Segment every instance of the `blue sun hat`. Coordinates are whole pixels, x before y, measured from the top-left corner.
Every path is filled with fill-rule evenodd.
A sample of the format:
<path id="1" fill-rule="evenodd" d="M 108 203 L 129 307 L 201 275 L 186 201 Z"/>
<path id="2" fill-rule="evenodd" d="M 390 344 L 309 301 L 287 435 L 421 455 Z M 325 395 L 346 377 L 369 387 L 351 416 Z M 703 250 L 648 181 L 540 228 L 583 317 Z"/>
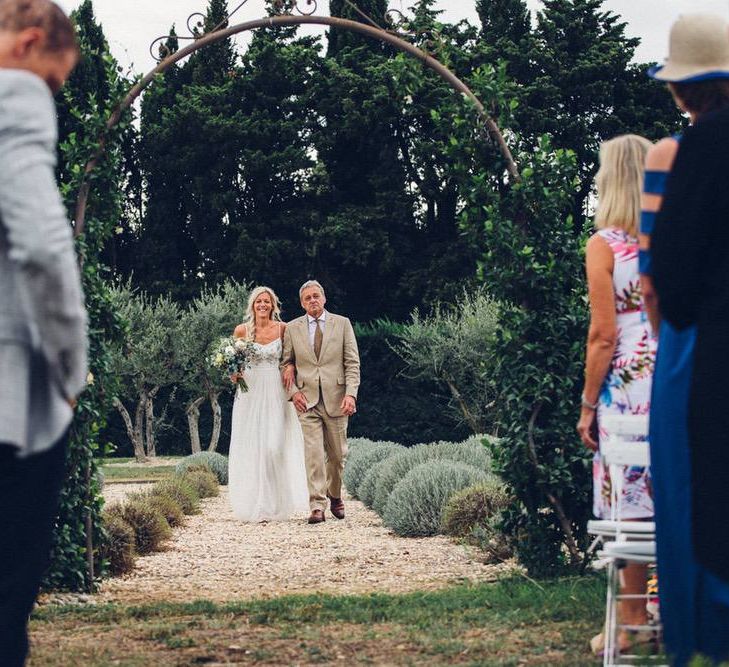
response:
<path id="1" fill-rule="evenodd" d="M 723 17 L 710 14 L 687 14 L 682 16 L 672 25 L 669 41 L 669 55 L 664 64 L 650 68 L 647 75 L 657 80 L 674 83 L 692 83 L 716 79 L 729 79 L 729 25 Z"/>

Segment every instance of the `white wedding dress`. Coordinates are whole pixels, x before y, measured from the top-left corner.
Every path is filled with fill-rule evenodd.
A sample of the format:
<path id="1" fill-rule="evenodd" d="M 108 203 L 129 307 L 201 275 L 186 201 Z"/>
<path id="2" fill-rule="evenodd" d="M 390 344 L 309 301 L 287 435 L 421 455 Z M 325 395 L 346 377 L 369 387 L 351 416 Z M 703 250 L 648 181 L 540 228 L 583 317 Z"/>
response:
<path id="1" fill-rule="evenodd" d="M 303 435 L 294 406 L 288 401 L 282 383 L 279 367 L 281 352 L 281 340 L 277 339 L 266 345 L 255 344 L 260 348 L 260 356 L 244 374 L 249 389 L 247 393 L 237 389 L 233 408 L 231 438 L 229 453 L 229 498 L 235 516 L 243 521 L 256 522 L 267 520 L 287 520 L 297 513 L 308 511 L 309 497 L 305 464 Z"/>

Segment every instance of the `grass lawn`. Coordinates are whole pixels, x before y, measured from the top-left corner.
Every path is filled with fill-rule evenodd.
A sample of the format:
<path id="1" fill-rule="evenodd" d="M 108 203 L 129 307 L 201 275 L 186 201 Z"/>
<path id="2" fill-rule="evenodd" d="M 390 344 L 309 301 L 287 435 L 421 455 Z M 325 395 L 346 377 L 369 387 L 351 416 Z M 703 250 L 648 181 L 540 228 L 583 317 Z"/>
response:
<path id="1" fill-rule="evenodd" d="M 155 481 L 174 474 L 175 466 L 183 457 L 160 456 L 149 463 L 140 464 L 132 457 L 110 457 L 97 459 L 99 466 L 106 480 L 110 482 L 131 481 L 129 482 Z"/>
<path id="2" fill-rule="evenodd" d="M 210 664 L 312 665 L 323 664 L 402 665 L 598 665 L 587 649 L 587 641 L 601 626 L 604 606 L 604 579 L 594 576 L 534 583 L 523 578 L 511 578 L 492 584 L 457 586 L 443 591 L 395 596 L 379 594 L 341 597 L 322 595 L 294 596 L 221 605 L 203 601 L 180 604 L 162 603 L 139 607 L 112 605 L 77 607 L 43 607 L 34 613 L 31 624 L 33 648 L 31 667 L 119 665 L 129 667 Z"/>
<path id="3" fill-rule="evenodd" d="M 113 465 L 102 465 L 101 470 L 106 481 L 110 482 L 129 481 L 156 481 L 165 477 L 173 476 L 175 469 L 175 465 L 171 465 L 148 467 L 137 467 Z"/>

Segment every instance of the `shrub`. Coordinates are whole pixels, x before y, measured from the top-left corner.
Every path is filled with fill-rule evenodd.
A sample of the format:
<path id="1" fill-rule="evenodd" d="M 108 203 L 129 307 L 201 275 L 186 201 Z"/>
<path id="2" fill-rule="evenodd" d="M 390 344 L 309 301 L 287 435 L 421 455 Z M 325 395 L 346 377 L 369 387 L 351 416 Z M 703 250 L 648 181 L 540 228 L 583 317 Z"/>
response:
<path id="1" fill-rule="evenodd" d="M 108 562 L 109 572 L 112 576 L 118 576 L 128 573 L 133 569 L 136 556 L 135 547 L 135 536 L 134 531 L 127 521 L 123 518 L 122 508 L 118 505 L 112 505 L 102 513 L 102 517 L 106 538 L 100 551 L 100 557 Z"/>
<path id="2" fill-rule="evenodd" d="M 199 496 L 192 486 L 180 477 L 163 480 L 155 484 L 150 492 L 151 495 L 158 495 L 167 496 L 173 499 L 181 508 L 185 515 L 196 514 L 199 510 Z"/>
<path id="3" fill-rule="evenodd" d="M 206 468 L 202 467 L 190 467 L 181 477 L 182 480 L 190 485 L 201 499 L 218 496 L 219 492 L 218 478 L 213 472 Z"/>
<path id="4" fill-rule="evenodd" d="M 499 563 L 514 557 L 514 550 L 512 544 L 512 539 L 504 533 L 500 526 L 503 519 L 499 513 L 492 518 L 481 525 L 475 526 L 467 539 L 469 543 L 481 550 L 484 555 L 484 562 L 489 563 Z"/>
<path id="5" fill-rule="evenodd" d="M 348 446 L 350 455 L 361 447 L 365 447 L 373 445 L 377 442 L 367 438 L 356 437 L 354 438 L 348 438 Z"/>
<path id="6" fill-rule="evenodd" d="M 207 451 L 202 451 L 186 457 L 177 464 L 175 471 L 177 475 L 182 475 L 188 468 L 203 465 L 215 474 L 220 485 L 228 485 L 228 458 L 220 453 Z"/>
<path id="7" fill-rule="evenodd" d="M 165 519 L 170 527 L 174 528 L 184 525 L 184 513 L 179 503 L 172 497 L 168 495 L 156 494 L 147 493 L 146 501 L 159 512 Z"/>
<path id="8" fill-rule="evenodd" d="M 136 552 L 141 555 L 148 554 L 158 549 L 162 542 L 171 537 L 171 528 L 157 507 L 150 503 L 148 498 L 135 498 L 122 505 L 122 516 L 133 529 Z"/>
<path id="9" fill-rule="evenodd" d="M 492 471 L 492 460 L 490 452 L 484 443 L 485 436 L 481 435 L 475 435 L 462 442 L 439 442 L 434 445 L 436 452 L 436 458 L 456 461 L 465 463 L 484 470 Z"/>
<path id="10" fill-rule="evenodd" d="M 374 499 L 372 505 L 376 512 L 383 516 L 386 508 L 389 496 L 396 485 L 415 467 L 423 463 L 433 460 L 449 460 L 471 465 L 484 471 L 491 471 L 491 459 L 488 451 L 482 443 L 483 436 L 474 436 L 462 443 L 444 442 L 429 444 L 421 444 L 397 453 L 390 461 L 390 465 L 381 471 L 375 485 Z"/>
<path id="11" fill-rule="evenodd" d="M 584 343 L 589 317 L 585 295 L 584 253 L 585 231 L 571 188 L 564 187 L 578 172 L 571 152 L 553 149 L 546 135 L 537 143 L 525 142 L 514 153 L 522 175 L 517 187 L 500 188 L 498 197 L 480 174 L 474 174 L 466 194 L 469 203 L 464 208 L 463 227 L 474 234 L 487 232 L 489 240 L 480 265 L 480 276 L 492 296 L 501 304 L 498 335 L 494 342 L 491 378 L 499 390 L 494 397 L 494 417 L 500 440 L 494 451 L 495 467 L 517 500 L 505 514 L 503 527 L 518 540 L 520 560 L 531 576 L 551 576 L 562 571 L 579 572 L 584 566 L 585 552 L 591 541 L 585 529 L 591 510 L 590 454 L 574 434 L 575 405 L 579 405 L 584 371 Z M 458 138 L 461 149 L 470 151 L 470 141 Z"/>
<path id="12" fill-rule="evenodd" d="M 469 537 L 476 526 L 485 526 L 504 509 L 508 506 L 511 500 L 503 484 L 494 478 L 485 482 L 467 488 L 454 494 L 449 500 L 443 512 L 443 530 L 446 534 L 454 537 L 463 538 Z"/>
<path id="13" fill-rule="evenodd" d="M 360 484 L 369 470 L 377 463 L 392 456 L 394 454 L 402 449 L 402 446 L 392 443 L 375 443 L 374 445 L 359 448 L 356 452 L 354 456 L 349 457 L 344 472 L 344 483 L 346 488 L 353 497 L 357 498 Z"/>
<path id="14" fill-rule="evenodd" d="M 399 535 L 412 537 L 434 535 L 440 532 L 442 525 L 443 511 L 451 496 L 462 489 L 487 480 L 487 473 L 467 464 L 447 461 L 435 460 L 416 466 L 397 484 L 390 495 L 384 515 L 384 522 Z"/>
<path id="15" fill-rule="evenodd" d="M 378 462 L 367 471 L 364 478 L 360 484 L 358 494 L 359 498 L 367 508 L 373 508 L 377 482 L 381 474 L 389 467 L 392 456 Z"/>

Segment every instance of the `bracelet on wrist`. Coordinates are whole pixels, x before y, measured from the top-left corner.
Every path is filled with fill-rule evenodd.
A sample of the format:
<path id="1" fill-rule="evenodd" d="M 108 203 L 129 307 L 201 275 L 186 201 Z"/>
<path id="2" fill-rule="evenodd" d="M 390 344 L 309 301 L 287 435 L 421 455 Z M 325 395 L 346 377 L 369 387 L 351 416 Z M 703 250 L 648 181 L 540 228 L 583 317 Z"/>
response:
<path id="1" fill-rule="evenodd" d="M 581 399 L 581 403 L 582 407 L 584 407 L 594 411 L 596 411 L 598 407 L 598 402 L 592 403 L 588 401 L 583 392 Z"/>

